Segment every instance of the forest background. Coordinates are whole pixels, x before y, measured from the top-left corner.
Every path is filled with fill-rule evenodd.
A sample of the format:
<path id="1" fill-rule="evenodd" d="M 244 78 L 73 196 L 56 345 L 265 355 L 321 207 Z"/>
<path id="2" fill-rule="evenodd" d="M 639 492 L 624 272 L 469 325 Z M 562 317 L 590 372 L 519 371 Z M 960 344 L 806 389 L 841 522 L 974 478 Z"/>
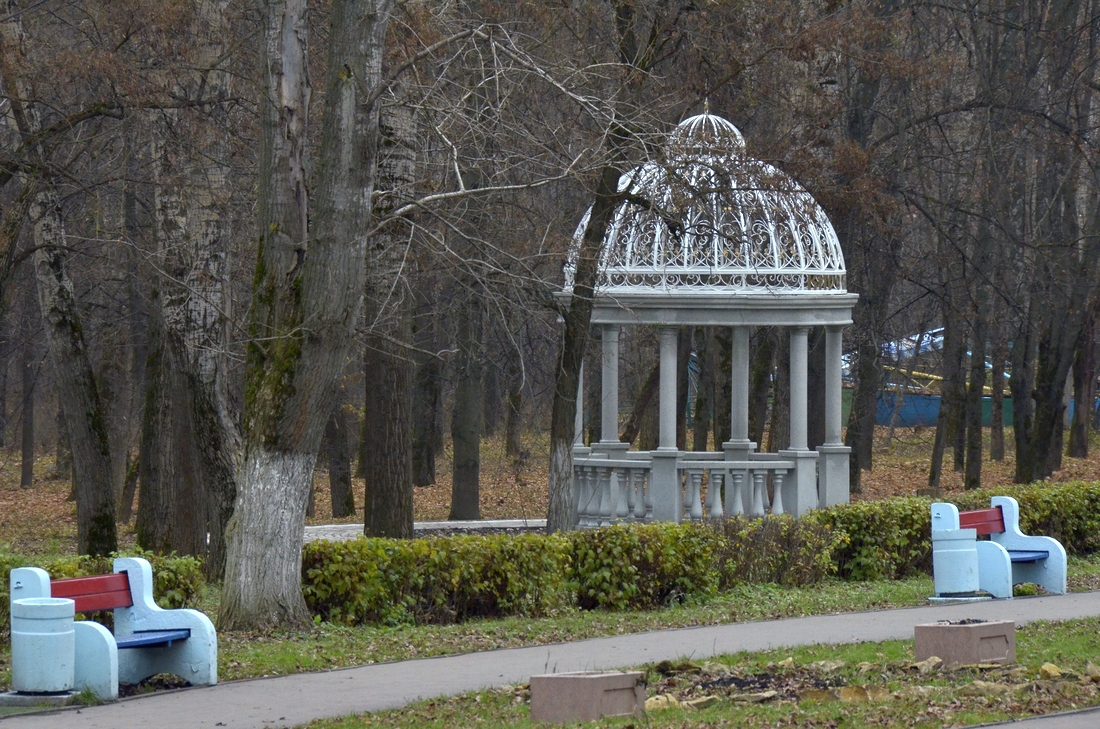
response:
<path id="1" fill-rule="evenodd" d="M 431 2 L 424 0 L 3 0 L 0 17 L 0 439 L 21 438 L 25 486 L 31 486 L 35 448 L 56 448 L 58 475 L 72 479 L 81 552 L 106 553 L 117 547 L 117 522 L 134 518 L 142 547 L 202 554 L 211 577 L 224 578 L 221 623 L 232 628 L 304 621 L 298 566 L 302 522 L 311 506 L 318 452 L 331 474 L 333 516 L 350 514 L 351 473 L 366 481 L 363 521 L 368 535 L 412 536 L 413 488 L 433 483 L 447 443 L 452 457 L 451 518 L 479 518 L 480 448 L 497 432 L 518 465 L 547 440 L 550 529 L 568 527 L 569 448 L 580 362 L 593 357 L 588 322 L 597 248 L 609 215 L 622 201 L 618 177 L 643 161 L 662 161 L 662 138 L 679 120 L 708 108 L 739 126 L 753 155 L 791 174 L 826 208 L 845 250 L 849 290 L 861 295 L 845 344 L 851 363 L 852 490 L 872 465 L 875 405 L 889 371 L 883 344 L 942 326 L 943 346 L 935 358 L 943 399 L 925 485 L 939 486 L 945 452 L 970 488 L 981 484 L 983 460 L 1015 452 L 1013 479 L 1028 483 L 1061 469 L 1063 455 L 1085 456 L 1096 393 L 1100 218 L 1097 142 L 1100 8 L 1094 0 L 855 1 L 829 2 L 634 0 Z M 700 328 L 681 332 L 680 357 L 700 363 L 695 409 L 680 408 L 680 446 L 701 448 L 728 439 L 729 332 Z M 786 345 L 781 333 L 760 328 L 753 336 L 751 435 L 771 451 L 785 446 Z M 623 435 L 644 449 L 654 442 L 655 332 L 635 327 L 623 340 Z M 577 242 L 581 260 L 573 299 L 554 300 L 578 220 L 591 205 L 593 221 Z M 997 396 L 987 448 L 980 420 L 985 389 L 1012 393 L 1013 427 L 1004 429 Z M 599 433 L 598 378 L 589 378 L 587 430 Z M 823 332 L 812 334 L 811 378 L 823 377 Z M 823 401 L 810 406 L 811 448 L 823 439 Z M 1065 428 L 1067 396 L 1075 400 L 1074 420 Z"/>

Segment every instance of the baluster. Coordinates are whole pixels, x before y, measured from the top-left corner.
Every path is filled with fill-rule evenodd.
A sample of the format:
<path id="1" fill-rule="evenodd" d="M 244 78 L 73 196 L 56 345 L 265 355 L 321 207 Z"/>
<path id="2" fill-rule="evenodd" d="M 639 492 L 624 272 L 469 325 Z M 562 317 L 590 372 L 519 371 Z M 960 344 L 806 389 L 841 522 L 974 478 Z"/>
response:
<path id="1" fill-rule="evenodd" d="M 615 473 L 616 483 L 617 504 L 616 515 L 618 521 L 622 521 L 628 518 L 631 513 L 630 503 L 629 503 L 632 492 L 630 485 L 630 469 L 616 469 Z"/>
<path id="2" fill-rule="evenodd" d="M 634 511 L 633 509 L 634 520 L 639 522 L 644 521 L 646 515 L 645 496 L 644 486 L 645 484 L 645 471 L 642 469 L 632 469 L 632 479 L 631 483 L 632 487 Z"/>
<path id="3" fill-rule="evenodd" d="M 707 478 L 708 487 L 707 488 L 707 495 L 703 503 L 703 507 L 709 519 L 712 510 L 713 500 L 715 492 L 713 487 L 714 477 L 713 469 L 704 469 L 704 474 Z"/>
<path id="4" fill-rule="evenodd" d="M 588 468 L 587 481 L 587 496 L 585 510 L 585 514 L 586 528 L 594 528 L 598 526 L 598 520 L 599 492 L 598 487 L 599 469 L 593 466 Z"/>
<path id="5" fill-rule="evenodd" d="M 763 517 L 765 513 L 763 494 L 766 490 L 765 475 L 765 471 L 751 471 L 751 477 L 753 481 L 752 506 L 749 515 L 752 517 Z"/>
<path id="6" fill-rule="evenodd" d="M 610 486 L 611 469 L 600 469 L 598 485 L 599 497 L 599 515 L 598 526 L 603 527 L 610 526 L 612 512 Z"/>
<path id="7" fill-rule="evenodd" d="M 629 516 L 633 517 L 638 504 L 638 499 L 634 489 L 635 468 L 627 468 L 623 471 L 626 475 L 626 508 Z"/>
<path id="8" fill-rule="evenodd" d="M 708 494 L 709 507 L 708 517 L 714 519 L 719 519 L 723 517 L 724 513 L 722 494 L 722 487 L 724 479 L 723 473 L 714 468 L 709 471 Z"/>
<path id="9" fill-rule="evenodd" d="M 741 471 L 736 471 L 730 470 L 729 476 L 732 486 L 731 493 L 727 494 L 727 502 L 729 505 L 731 515 L 739 516 L 744 514 L 744 499 L 742 486 L 744 481 L 745 473 Z"/>
<path id="10" fill-rule="evenodd" d="M 643 478 L 644 482 L 645 506 L 646 510 L 645 521 L 652 521 L 654 508 L 652 488 L 652 469 L 647 469 L 644 473 Z"/>
<path id="11" fill-rule="evenodd" d="M 785 514 L 782 499 L 782 486 L 784 478 L 782 471 L 776 470 L 773 475 L 773 485 L 774 497 L 771 510 L 772 515 Z"/>
<path id="12" fill-rule="evenodd" d="M 771 500 L 769 496 L 768 483 L 768 473 L 766 470 L 762 472 L 762 487 L 761 491 L 763 504 L 765 513 L 770 513 L 771 508 L 770 506 Z"/>
<path id="13" fill-rule="evenodd" d="M 587 469 L 583 466 L 576 466 L 574 470 L 574 483 L 576 490 L 576 510 L 578 519 L 577 526 L 582 529 L 587 527 L 587 520 L 586 513 L 588 494 Z"/>
<path id="14" fill-rule="evenodd" d="M 692 473 L 690 469 L 686 468 L 680 471 L 683 486 L 682 497 L 682 506 L 684 514 L 690 514 L 692 504 L 691 481 Z"/>
<path id="15" fill-rule="evenodd" d="M 701 501 L 701 488 L 703 473 L 703 469 L 699 469 L 690 471 L 691 483 L 691 487 L 690 491 L 691 495 L 690 514 L 690 518 L 694 521 L 698 521 L 702 519 L 703 511 Z"/>

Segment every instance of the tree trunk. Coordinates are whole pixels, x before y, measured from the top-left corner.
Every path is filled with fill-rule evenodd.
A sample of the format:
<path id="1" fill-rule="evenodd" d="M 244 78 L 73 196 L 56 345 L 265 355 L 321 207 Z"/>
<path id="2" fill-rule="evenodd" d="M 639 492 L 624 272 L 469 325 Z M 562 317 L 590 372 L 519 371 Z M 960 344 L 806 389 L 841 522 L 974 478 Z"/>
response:
<path id="1" fill-rule="evenodd" d="M 929 488 L 940 488 L 944 454 L 949 442 L 953 442 L 958 424 L 955 413 L 961 409 L 957 404 L 957 389 L 955 384 L 962 375 L 962 363 L 959 357 L 960 352 L 965 352 L 965 341 L 960 330 L 960 325 L 949 305 L 945 300 L 943 314 L 944 329 L 942 354 L 943 360 L 943 379 L 941 383 L 940 403 L 929 475 Z"/>
<path id="2" fill-rule="evenodd" d="M 966 398 L 966 450 L 964 486 L 967 490 L 979 489 L 981 485 L 982 453 L 983 443 L 982 412 L 982 402 L 986 378 L 985 363 L 985 341 L 982 314 L 978 312 L 972 323 L 970 367 L 970 375 Z"/>
<path id="3" fill-rule="evenodd" d="M 25 489 L 33 487 L 34 477 L 35 441 L 34 427 L 35 393 L 35 382 L 37 374 L 37 359 L 33 339 L 34 330 L 30 320 L 31 316 L 30 296 L 28 296 L 23 309 L 21 372 L 22 399 L 21 404 L 21 477 L 20 486 Z"/>
<path id="4" fill-rule="evenodd" d="M 40 246 L 35 255 L 35 268 L 38 281 L 39 301 L 46 329 L 47 341 L 57 376 L 59 396 L 69 406 L 65 409 L 73 452 L 78 528 L 78 549 L 82 554 L 105 555 L 117 550 L 115 522 L 115 504 L 110 449 L 103 408 L 84 341 L 79 312 L 60 246 L 65 245 L 56 190 L 51 187 L 33 205 L 35 223 L 35 243 Z"/>
<path id="5" fill-rule="evenodd" d="M 826 368 L 825 345 L 825 327 L 815 327 L 810 330 L 809 342 L 807 388 L 808 395 L 807 410 L 807 447 L 812 450 L 825 443 L 825 372 Z"/>
<path id="6" fill-rule="evenodd" d="M 520 359 L 521 353 L 517 351 L 511 351 L 508 355 L 507 363 L 505 367 L 507 394 L 505 401 L 505 453 L 515 465 L 526 460 L 530 454 L 525 451 L 522 443 L 523 415 L 523 378 Z"/>
<path id="7" fill-rule="evenodd" d="M 676 408 L 676 439 L 677 449 L 686 450 L 687 418 L 687 407 L 689 380 L 688 366 L 692 347 L 692 330 L 687 327 L 679 327 L 677 339 L 677 370 L 678 378 L 676 390 L 677 403 Z M 603 410 L 597 405 L 591 412 L 599 413 Z M 593 440 L 598 440 L 598 435 Z"/>
<path id="8" fill-rule="evenodd" d="M 413 484 L 417 486 L 427 486 L 436 482 L 436 455 L 440 450 L 442 435 L 440 424 L 440 411 L 442 407 L 442 373 L 441 360 L 436 356 L 427 357 L 417 369 L 417 392 L 414 402 Z"/>
<path id="9" fill-rule="evenodd" d="M 481 407 L 483 402 L 482 387 L 481 343 L 482 315 L 481 302 L 471 296 L 464 307 L 459 320 L 456 367 L 457 382 L 454 397 L 451 428 L 454 456 L 452 495 L 449 520 L 476 520 L 481 518 L 479 503 L 480 441 L 483 418 Z"/>
<path id="10" fill-rule="evenodd" d="M 632 445 L 641 431 L 644 418 L 659 390 L 660 368 L 658 361 L 651 369 L 641 389 L 635 399 L 631 414 L 626 423 L 622 432 L 619 436 L 619 440 Z"/>
<path id="11" fill-rule="evenodd" d="M 1035 299 L 1025 308 L 1025 315 L 1014 340 L 1011 352 L 1012 368 L 1012 375 L 1009 382 L 1013 400 L 1013 423 L 1016 457 L 1014 483 L 1028 483 L 1032 481 L 1033 468 L 1028 456 L 1028 444 L 1034 416 L 1034 401 L 1032 397 L 1031 387 L 1033 382 L 1036 352 L 1036 340 L 1033 322 Z"/>
<path id="12" fill-rule="evenodd" d="M 66 243 L 58 193 L 52 179 L 43 178 L 36 181 L 36 190 L 28 210 L 33 229 L 35 276 L 48 349 L 57 375 L 59 396 L 67 405 L 68 427 L 73 447 L 79 552 L 92 555 L 105 555 L 117 549 L 111 459 L 104 415 L 86 346 L 79 311 L 65 263 Z M 23 101 L 36 98 L 34 91 L 17 73 L 25 65 L 24 41 L 20 15 L 9 13 L 1 24 L 0 70 L 9 99 L 9 110 L 23 138 L 34 140 L 32 152 L 40 169 L 47 171 L 50 167 L 40 136 L 41 126 L 37 109 Z M 22 176 L 25 186 L 29 181 L 25 172 Z"/>
<path id="13" fill-rule="evenodd" d="M 409 221 L 398 219 L 381 226 L 368 247 L 368 271 L 365 295 L 367 328 L 364 368 L 366 395 L 360 452 L 366 491 L 364 506 L 365 533 L 369 536 L 408 538 L 413 537 L 412 404 L 415 370 L 411 353 L 402 346 L 412 342 L 413 296 L 406 267 L 411 231 Z M 377 186 L 384 193 L 375 204 L 374 213 L 380 221 L 413 197 L 416 180 L 416 119 L 414 110 L 402 99 L 394 99 L 381 113 Z"/>
<path id="14" fill-rule="evenodd" d="M 714 439 L 716 448 L 721 449 L 721 444 L 731 439 L 732 363 L 731 333 L 728 327 L 716 327 L 714 341 L 716 371 L 715 369 L 714 404 Z"/>
<path id="15" fill-rule="evenodd" d="M 351 479 L 351 456 L 349 446 L 347 415 L 343 408 L 343 403 L 339 400 L 327 424 L 324 438 L 327 454 L 332 515 L 335 518 L 354 516 L 356 512 Z"/>
<path id="16" fill-rule="evenodd" d="M 492 361 L 487 361 L 487 365 L 484 369 L 483 376 L 483 403 L 482 407 L 483 417 L 483 433 L 486 438 L 491 438 L 498 434 L 504 418 L 503 405 L 504 398 L 502 394 L 499 369 Z"/>
<path id="17" fill-rule="evenodd" d="M 1071 425 L 1068 452 L 1069 457 L 1088 458 L 1088 438 L 1096 397 L 1097 361 L 1097 341 L 1096 337 L 1097 323 L 1094 306 L 1092 315 L 1080 332 L 1073 365 L 1074 410 Z"/>
<path id="18" fill-rule="evenodd" d="M 749 403 L 749 425 L 750 439 L 759 445 L 763 444 L 767 425 L 769 397 L 772 387 L 772 381 L 775 365 L 775 355 L 776 345 L 772 330 L 761 328 L 755 333 L 756 345 L 753 349 L 751 359 L 751 373 Z"/>
<path id="19" fill-rule="evenodd" d="M 7 320 L 1 307 L 0 309 L 0 448 L 7 446 L 7 429 L 8 425 L 7 408 L 7 400 L 8 378 L 9 340 L 7 332 Z"/>
<path id="20" fill-rule="evenodd" d="M 1005 455 L 1004 424 L 1004 408 L 1005 366 L 1007 358 L 1007 346 L 998 324 L 994 323 L 996 333 L 991 347 L 992 353 L 991 388 L 991 424 L 990 457 L 992 461 L 1003 462 Z"/>
<path id="21" fill-rule="evenodd" d="M 861 493 L 861 471 L 870 470 L 873 464 L 873 448 L 878 398 L 882 387 L 883 372 L 881 360 L 881 350 L 876 340 L 869 335 L 861 338 L 858 342 L 855 362 L 853 366 L 856 382 L 845 440 L 851 449 L 850 460 L 850 489 L 852 493 Z"/>
<path id="22" fill-rule="evenodd" d="M 383 45 L 391 4 L 388 0 L 357 3 L 341 0 L 332 3 L 326 95 L 317 176 L 316 235 L 309 235 L 306 185 L 308 144 L 305 135 L 309 96 L 306 56 L 306 4 L 304 0 L 260 0 L 265 87 L 259 159 L 258 223 L 261 231 L 246 365 L 244 458 L 237 484 L 237 503 L 227 531 L 227 556 L 219 619 L 222 630 L 259 630 L 307 624 L 308 614 L 301 592 L 301 538 L 317 449 L 333 407 L 348 348 L 360 312 L 377 143 L 377 107 L 369 97 L 379 84 Z"/>
<path id="23" fill-rule="evenodd" d="M 772 392 L 772 408 L 767 441 L 766 452 L 774 453 L 789 447 L 790 439 L 790 347 L 789 328 L 777 328 L 775 331 L 780 338 L 776 346 L 775 368 Z"/>
<path id="24" fill-rule="evenodd" d="M 695 331 L 697 359 L 699 366 L 699 372 L 693 417 L 693 451 L 707 451 L 715 398 L 715 369 L 716 363 L 714 334 L 713 327 L 698 327 Z"/>
<path id="25" fill-rule="evenodd" d="M 197 536 L 187 539 L 187 527 L 204 521 L 207 505 L 204 499 L 194 497 L 200 489 L 196 482 L 194 447 L 186 393 L 189 383 L 173 359 L 167 345 L 159 297 L 152 301 L 152 316 L 146 366 L 144 405 L 138 462 L 138 476 L 140 495 L 135 527 L 139 546 L 145 549 L 160 552 L 178 551 L 193 554 Z"/>
<path id="26" fill-rule="evenodd" d="M 59 402 L 56 417 L 57 440 L 56 445 L 54 478 L 71 482 L 73 477 L 72 454 L 69 435 L 65 423 L 64 406 Z"/>

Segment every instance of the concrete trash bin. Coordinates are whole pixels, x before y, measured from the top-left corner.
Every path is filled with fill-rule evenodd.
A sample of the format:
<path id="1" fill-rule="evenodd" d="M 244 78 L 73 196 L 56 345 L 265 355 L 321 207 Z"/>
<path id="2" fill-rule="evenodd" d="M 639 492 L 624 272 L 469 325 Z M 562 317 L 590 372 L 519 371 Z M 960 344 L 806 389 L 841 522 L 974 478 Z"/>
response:
<path id="1" fill-rule="evenodd" d="M 952 530 L 938 530 L 933 535 L 934 588 L 937 596 L 966 595 L 979 591 L 979 581 L 978 558 L 976 543 L 976 530 L 971 528 Z"/>
<path id="2" fill-rule="evenodd" d="M 72 691 L 74 686 L 75 643 L 74 628 L 75 602 L 70 598 L 25 598 L 14 600 L 11 604 L 12 670 L 12 687 L 14 691 L 24 693 L 56 693 Z"/>

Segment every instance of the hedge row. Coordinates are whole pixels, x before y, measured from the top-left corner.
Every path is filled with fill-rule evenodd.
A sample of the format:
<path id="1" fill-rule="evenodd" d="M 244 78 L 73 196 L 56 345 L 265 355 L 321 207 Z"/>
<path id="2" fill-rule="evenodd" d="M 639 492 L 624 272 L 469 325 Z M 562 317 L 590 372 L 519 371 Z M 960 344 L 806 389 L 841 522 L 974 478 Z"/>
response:
<path id="1" fill-rule="evenodd" d="M 814 582 L 833 571 L 833 553 L 845 538 L 820 524 L 783 516 L 759 520 L 735 519 L 715 524 L 632 524 L 552 536 L 534 535 L 457 536 L 416 540 L 360 539 L 343 542 L 316 541 L 303 549 L 303 592 L 311 611 L 322 620 L 346 623 L 451 623 L 481 617 L 544 615 L 567 605 L 618 610 L 655 608 L 691 597 L 700 597 L 748 580 L 796 585 Z"/>
<path id="2" fill-rule="evenodd" d="M 836 551 L 837 573 L 844 579 L 865 580 L 898 578 L 931 571 L 930 506 L 932 499 L 921 497 L 904 497 L 877 502 L 859 502 L 813 512 L 806 518 L 848 536 L 848 543 Z M 1069 482 L 1053 484 L 1046 483 L 986 489 L 951 495 L 950 500 L 963 511 L 989 507 L 992 495 L 1005 495 L 1015 497 L 1020 505 L 1021 529 L 1026 533 L 1052 536 L 1059 540 L 1070 554 L 1084 555 L 1100 551 L 1100 482 Z"/>
<path id="3" fill-rule="evenodd" d="M 113 570 L 113 557 L 118 556 L 136 556 L 146 558 L 152 566 L 154 578 L 154 599 L 160 606 L 168 609 L 186 606 L 190 604 L 203 584 L 202 564 L 200 559 L 192 556 L 161 555 L 139 550 L 105 557 L 92 557 L 86 556 L 43 559 L 27 558 L 0 552 L 0 641 L 7 642 L 10 638 L 10 594 L 9 573 L 11 569 L 24 566 L 36 566 L 45 569 L 53 579 L 110 574 Z"/>

